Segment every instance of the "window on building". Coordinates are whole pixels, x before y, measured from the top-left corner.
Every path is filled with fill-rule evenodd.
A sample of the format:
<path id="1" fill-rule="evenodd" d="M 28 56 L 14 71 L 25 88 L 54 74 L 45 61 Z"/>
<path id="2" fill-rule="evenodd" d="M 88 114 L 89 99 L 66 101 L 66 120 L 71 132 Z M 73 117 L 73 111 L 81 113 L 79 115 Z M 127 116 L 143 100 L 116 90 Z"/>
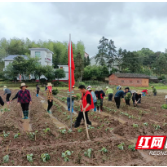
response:
<path id="1" fill-rule="evenodd" d="M 121 80 L 122 83 L 124 83 L 124 80 Z"/>
<path id="2" fill-rule="evenodd" d="M 60 67 L 60 69 L 63 69 L 63 67 Z"/>
<path id="3" fill-rule="evenodd" d="M 138 81 L 137 79 L 137 83 L 140 83 L 139 79 Z"/>
<path id="4" fill-rule="evenodd" d="M 40 57 L 40 52 L 35 52 L 35 57 L 36 57 L 40 58 L 41 56 Z"/>

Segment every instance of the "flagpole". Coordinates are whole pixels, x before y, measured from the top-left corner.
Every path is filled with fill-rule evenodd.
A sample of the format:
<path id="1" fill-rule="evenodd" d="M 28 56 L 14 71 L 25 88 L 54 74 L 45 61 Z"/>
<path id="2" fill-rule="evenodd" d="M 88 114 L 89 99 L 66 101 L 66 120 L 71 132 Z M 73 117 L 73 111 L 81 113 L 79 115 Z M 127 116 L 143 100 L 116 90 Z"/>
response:
<path id="1" fill-rule="evenodd" d="M 72 94 L 71 90 L 72 92 L 71 88 L 72 90 L 72 83 L 71 70 L 71 34 L 69 35 L 70 47 L 70 110 L 71 124 L 71 130 L 72 128 L 72 97 L 71 92 Z"/>

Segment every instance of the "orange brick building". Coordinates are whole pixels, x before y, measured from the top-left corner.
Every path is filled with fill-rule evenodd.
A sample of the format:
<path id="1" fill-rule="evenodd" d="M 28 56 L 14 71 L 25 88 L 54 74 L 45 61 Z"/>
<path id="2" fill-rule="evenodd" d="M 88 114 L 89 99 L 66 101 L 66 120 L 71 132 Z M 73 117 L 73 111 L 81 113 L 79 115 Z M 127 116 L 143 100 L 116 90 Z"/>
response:
<path id="1" fill-rule="evenodd" d="M 108 80 L 110 85 L 115 85 L 128 86 L 143 87 L 148 87 L 149 85 L 149 79 L 150 77 L 146 75 L 142 74 L 126 73 L 116 73 L 111 75 L 106 79 Z"/>

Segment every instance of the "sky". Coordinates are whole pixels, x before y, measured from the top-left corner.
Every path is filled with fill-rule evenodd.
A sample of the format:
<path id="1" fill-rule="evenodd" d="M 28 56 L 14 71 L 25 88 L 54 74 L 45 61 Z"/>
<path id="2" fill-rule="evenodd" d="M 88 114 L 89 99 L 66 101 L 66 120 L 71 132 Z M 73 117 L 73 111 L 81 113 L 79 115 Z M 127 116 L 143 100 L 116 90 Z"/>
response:
<path id="1" fill-rule="evenodd" d="M 69 34 L 71 33 L 72 42 L 82 41 L 85 46 L 85 50 L 91 57 L 96 55 L 98 51 L 97 47 L 102 36 L 113 40 L 118 50 L 120 48 L 135 51 L 145 48 L 149 48 L 154 51 L 164 51 L 167 46 L 167 3 L 165 2 L 157 3 L 159 2 L 150 3 L 138 2 L 110 2 L 106 3 L 98 2 L 85 2 L 81 3 L 77 2 L 70 3 L 62 2 L 42 2 L 26 2 L 0 2 L 0 38 L 4 37 L 8 39 L 15 37 L 23 39 L 28 38 L 35 41 L 42 40 L 51 40 L 64 42 L 69 40 Z"/>

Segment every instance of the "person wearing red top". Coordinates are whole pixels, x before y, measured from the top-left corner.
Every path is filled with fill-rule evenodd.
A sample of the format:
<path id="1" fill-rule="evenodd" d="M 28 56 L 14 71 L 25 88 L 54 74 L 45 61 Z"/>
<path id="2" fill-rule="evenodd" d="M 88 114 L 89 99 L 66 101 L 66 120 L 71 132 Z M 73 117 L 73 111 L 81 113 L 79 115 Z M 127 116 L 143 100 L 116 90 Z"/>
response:
<path id="1" fill-rule="evenodd" d="M 142 96 L 146 96 L 144 95 L 148 94 L 148 89 L 146 89 L 142 91 Z"/>
<path id="2" fill-rule="evenodd" d="M 78 87 L 81 93 L 82 93 L 82 97 L 80 102 L 81 106 L 81 111 L 79 113 L 74 126 L 76 128 L 80 126 L 80 123 L 82 119 L 84 119 L 83 111 L 84 112 L 85 112 L 86 121 L 88 125 L 91 125 L 91 122 L 89 121 L 88 114 L 89 110 L 94 109 L 94 105 L 93 100 L 91 93 L 87 90 L 86 91 L 86 87 L 83 85 L 81 85 Z"/>

